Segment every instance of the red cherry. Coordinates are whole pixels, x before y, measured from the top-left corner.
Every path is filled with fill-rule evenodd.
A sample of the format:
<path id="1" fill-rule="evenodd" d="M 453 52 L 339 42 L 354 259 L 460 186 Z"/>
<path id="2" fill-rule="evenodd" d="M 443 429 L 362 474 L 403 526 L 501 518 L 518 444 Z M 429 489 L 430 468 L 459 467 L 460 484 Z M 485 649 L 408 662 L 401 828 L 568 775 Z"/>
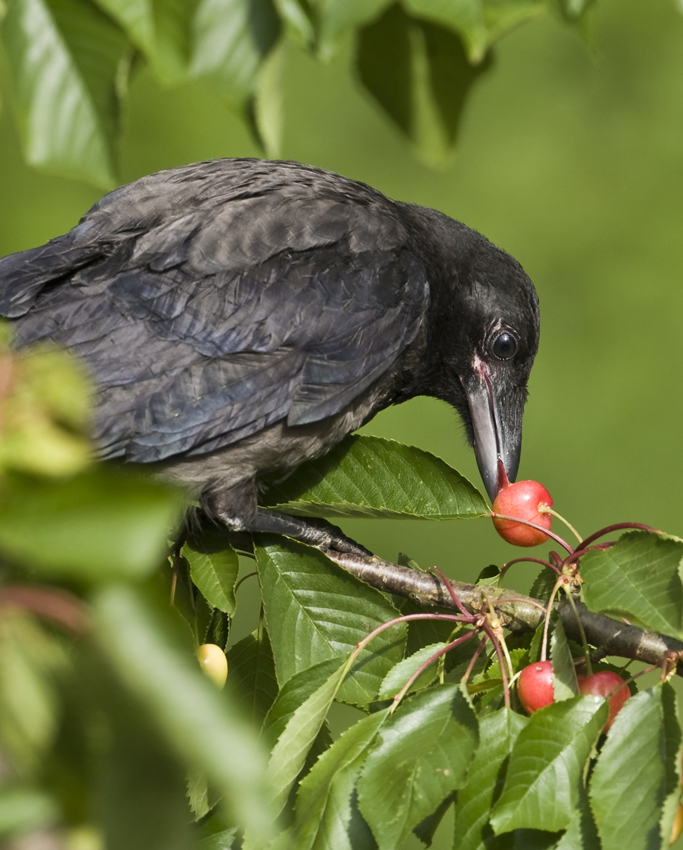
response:
<path id="1" fill-rule="evenodd" d="M 537 481 L 522 481 L 502 487 L 493 503 L 493 512 L 526 520 L 549 530 L 551 526 L 551 514 L 538 511 L 542 507 L 552 508 L 553 500 L 546 488 Z M 493 523 L 499 534 L 508 542 L 514 545 L 525 547 L 537 546 L 549 539 L 542 531 L 513 521 L 499 518 L 494 516 Z"/>
<path id="2" fill-rule="evenodd" d="M 532 664 L 523 669 L 517 682 L 517 691 L 520 701 L 527 712 L 531 714 L 537 710 L 553 703 L 555 699 L 554 695 L 552 666 L 550 661 L 546 660 Z"/>
<path id="3" fill-rule="evenodd" d="M 607 732 L 611 726 L 617 714 L 631 695 L 628 687 L 619 687 L 624 684 L 624 679 L 613 671 L 603 670 L 592 674 L 591 676 L 581 675 L 577 676 L 580 692 L 584 695 L 594 695 L 606 697 L 619 688 L 609 699 L 609 717 L 602 731 Z"/>

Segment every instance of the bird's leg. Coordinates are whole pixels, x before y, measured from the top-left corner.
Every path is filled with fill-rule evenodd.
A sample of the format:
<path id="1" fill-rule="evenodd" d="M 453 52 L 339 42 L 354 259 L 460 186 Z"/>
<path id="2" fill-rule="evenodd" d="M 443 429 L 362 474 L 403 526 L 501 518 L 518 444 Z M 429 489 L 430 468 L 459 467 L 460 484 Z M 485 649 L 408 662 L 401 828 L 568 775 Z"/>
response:
<path id="1" fill-rule="evenodd" d="M 345 535 L 339 528 L 322 519 L 305 519 L 256 507 L 256 487 L 252 481 L 246 481 L 241 484 L 226 491 L 206 494 L 202 499 L 202 505 L 208 516 L 224 525 L 227 529 L 233 532 L 271 533 L 287 536 L 324 550 L 330 549 L 364 558 L 373 557 L 371 552 Z"/>
<path id="2" fill-rule="evenodd" d="M 340 528 L 322 519 L 305 519 L 259 508 L 256 516 L 249 526 L 249 530 L 255 532 L 265 532 L 285 535 L 323 550 L 332 549 L 342 553 L 353 554 L 363 558 L 372 557 L 372 553 L 364 547 L 345 535 Z"/>

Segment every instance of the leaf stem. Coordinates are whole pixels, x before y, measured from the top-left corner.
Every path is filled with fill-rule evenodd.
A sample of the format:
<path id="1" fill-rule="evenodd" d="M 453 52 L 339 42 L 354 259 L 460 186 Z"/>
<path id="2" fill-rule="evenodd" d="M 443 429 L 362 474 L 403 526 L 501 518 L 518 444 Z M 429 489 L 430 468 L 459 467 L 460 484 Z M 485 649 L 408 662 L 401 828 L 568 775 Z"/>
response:
<path id="1" fill-rule="evenodd" d="M 484 634 L 468 665 L 467 669 L 461 678 L 461 683 L 466 684 L 479 656 L 484 648 L 488 636 Z"/>
<path id="2" fill-rule="evenodd" d="M 549 562 L 539 558 L 527 557 L 519 557 L 505 563 L 501 569 L 499 576 L 499 585 L 503 576 L 512 565 L 522 562 L 530 562 L 539 564 L 552 570 L 558 575 L 560 575 L 560 570 Z"/>
<path id="3" fill-rule="evenodd" d="M 576 549 L 584 549 L 595 540 L 612 532 L 624 529 L 644 530 L 654 533 L 661 533 L 650 526 L 645 524 L 630 522 L 624 522 L 611 525 L 597 531 L 582 541 Z"/>

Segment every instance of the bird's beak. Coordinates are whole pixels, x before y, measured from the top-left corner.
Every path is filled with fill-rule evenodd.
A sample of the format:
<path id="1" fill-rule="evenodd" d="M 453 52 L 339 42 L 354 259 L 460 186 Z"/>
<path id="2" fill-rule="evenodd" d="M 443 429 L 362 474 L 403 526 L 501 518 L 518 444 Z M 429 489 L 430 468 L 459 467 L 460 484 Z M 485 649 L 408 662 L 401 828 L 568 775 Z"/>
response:
<path id="1" fill-rule="evenodd" d="M 501 488 L 516 479 L 521 453 L 521 410 L 519 416 L 516 411 L 503 411 L 493 391 L 490 379 L 485 366 L 481 364 L 480 368 L 476 370 L 474 378 L 465 389 L 471 417 L 474 435 L 474 450 L 479 470 L 487 492 L 492 502 Z"/>

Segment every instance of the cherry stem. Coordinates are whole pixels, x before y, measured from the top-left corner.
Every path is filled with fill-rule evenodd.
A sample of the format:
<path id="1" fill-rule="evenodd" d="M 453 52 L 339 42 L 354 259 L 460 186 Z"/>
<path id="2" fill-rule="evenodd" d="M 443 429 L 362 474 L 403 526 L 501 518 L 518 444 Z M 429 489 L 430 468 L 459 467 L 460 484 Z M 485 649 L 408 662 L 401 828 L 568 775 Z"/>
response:
<path id="1" fill-rule="evenodd" d="M 505 563 L 501 569 L 499 576 L 499 584 L 503 576 L 512 565 L 523 562 L 537 563 L 554 571 L 558 575 L 560 575 L 560 570 L 547 561 L 538 558 L 528 557 L 520 557 Z"/>
<path id="2" fill-rule="evenodd" d="M 484 634 L 468 665 L 466 670 L 461 679 L 462 684 L 466 684 L 482 651 L 486 643 L 487 635 Z"/>
<path id="3" fill-rule="evenodd" d="M 488 515 L 489 517 L 502 519 L 525 525 L 539 531 L 559 544 L 571 554 L 574 554 L 574 549 L 562 538 L 549 529 L 544 528 L 539 525 L 524 519 L 494 512 Z"/>
<path id="4" fill-rule="evenodd" d="M 580 544 L 582 537 L 571 523 L 560 514 L 552 508 L 542 503 L 540 503 L 538 510 L 540 514 L 549 514 L 553 516 L 563 523 L 576 537 Z"/>
<path id="5" fill-rule="evenodd" d="M 243 582 L 252 577 L 257 575 L 258 573 L 255 571 L 246 575 L 239 580 L 235 586 L 233 593 L 236 594 L 239 588 Z"/>
<path id="6" fill-rule="evenodd" d="M 444 647 L 436 652 L 419 667 L 410 677 L 393 699 L 393 704 L 390 711 L 393 712 L 412 685 L 419 677 L 432 663 L 452 650 L 463 644 L 475 635 L 479 633 L 479 629 L 473 629 L 466 634 L 448 644 Z"/>
<path id="7" fill-rule="evenodd" d="M 592 667 L 586 634 L 580 617 L 573 598 L 573 594 L 570 591 L 566 593 L 576 619 L 581 638 L 587 675 L 592 675 Z"/>
<path id="8" fill-rule="evenodd" d="M 563 583 L 562 576 L 555 582 L 552 592 L 548 601 L 547 610 L 545 619 L 541 650 L 541 661 L 544 662 L 547 658 L 547 647 L 549 624 L 553 603 L 556 595 Z"/>
<path id="9" fill-rule="evenodd" d="M 482 627 L 488 637 L 491 641 L 497 654 L 503 683 L 505 706 L 508 710 L 511 708 L 510 693 L 504 655 L 499 641 L 495 635 L 488 622 L 485 620 Z"/>
<path id="10" fill-rule="evenodd" d="M 583 550 L 595 540 L 612 532 L 624 529 L 644 530 L 654 533 L 661 533 L 650 526 L 639 523 L 625 522 L 611 525 L 599 530 L 582 541 L 577 548 Z"/>
<path id="11" fill-rule="evenodd" d="M 549 556 L 554 562 L 556 567 L 561 570 L 562 564 L 562 560 L 558 553 L 554 551 L 550 551 Z"/>
<path id="12" fill-rule="evenodd" d="M 461 602 L 449 578 L 437 567 L 432 567 L 433 572 L 435 572 L 446 586 L 446 588 L 456 608 L 467 617 L 473 617 Z"/>
<path id="13" fill-rule="evenodd" d="M 475 619 L 469 612 L 465 618 L 457 615 L 441 614 L 429 612 L 427 613 L 417 613 L 408 615 L 404 615 L 386 622 L 377 627 L 357 644 L 353 652 L 357 654 L 364 649 L 371 640 L 385 630 L 395 625 L 416 620 L 442 620 L 460 623 L 470 623 Z"/>

